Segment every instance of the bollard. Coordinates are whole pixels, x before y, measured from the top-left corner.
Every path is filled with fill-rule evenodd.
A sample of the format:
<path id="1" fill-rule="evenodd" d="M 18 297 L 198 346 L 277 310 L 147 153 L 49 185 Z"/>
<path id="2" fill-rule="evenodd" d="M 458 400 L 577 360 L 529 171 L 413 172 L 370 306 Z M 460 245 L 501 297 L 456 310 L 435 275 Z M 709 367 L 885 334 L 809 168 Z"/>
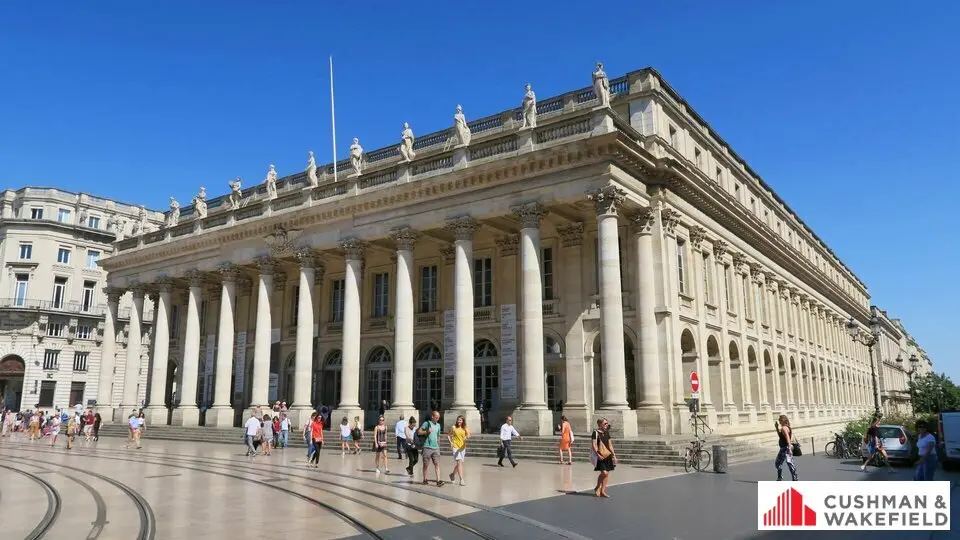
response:
<path id="1" fill-rule="evenodd" d="M 717 445 L 712 445 L 713 463 L 713 472 L 722 474 L 727 472 L 728 462 L 727 450 L 725 446 Z"/>
<path id="2" fill-rule="evenodd" d="M 812 447 L 811 455 L 814 456 L 816 455 L 816 447 L 815 438 L 813 437 L 811 437 L 811 449 Z"/>

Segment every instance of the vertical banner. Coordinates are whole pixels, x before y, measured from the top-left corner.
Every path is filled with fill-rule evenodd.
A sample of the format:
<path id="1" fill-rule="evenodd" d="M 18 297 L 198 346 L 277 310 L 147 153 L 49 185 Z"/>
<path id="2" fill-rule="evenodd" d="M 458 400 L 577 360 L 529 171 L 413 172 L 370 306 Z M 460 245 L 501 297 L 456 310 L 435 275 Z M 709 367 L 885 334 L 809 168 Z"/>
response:
<path id="1" fill-rule="evenodd" d="M 456 326 L 456 314 L 455 310 L 449 310 L 444 312 L 443 317 L 444 338 L 443 345 L 443 355 L 444 359 L 443 378 L 444 382 L 443 393 L 443 398 L 447 400 L 453 399 L 454 395 L 454 384 L 456 373 L 456 351 L 457 347 L 455 330 Z"/>
<path id="2" fill-rule="evenodd" d="M 518 367 L 516 333 L 516 304 L 504 304 L 500 306 L 501 338 L 500 363 L 500 393 L 501 399 L 518 399 L 517 375 Z"/>
<path id="3" fill-rule="evenodd" d="M 211 334 L 206 337 L 206 353 L 204 365 L 203 396 L 201 406 L 208 407 L 211 402 L 212 396 L 212 388 L 215 359 L 215 355 L 216 335 Z"/>
<path id="4" fill-rule="evenodd" d="M 237 332 L 236 337 L 235 357 L 234 368 L 235 381 L 234 388 L 234 401 L 242 401 L 244 388 L 245 366 L 247 332 Z"/>
<path id="5" fill-rule="evenodd" d="M 272 403 L 278 399 L 279 375 L 278 373 L 269 373 L 268 402 Z"/>

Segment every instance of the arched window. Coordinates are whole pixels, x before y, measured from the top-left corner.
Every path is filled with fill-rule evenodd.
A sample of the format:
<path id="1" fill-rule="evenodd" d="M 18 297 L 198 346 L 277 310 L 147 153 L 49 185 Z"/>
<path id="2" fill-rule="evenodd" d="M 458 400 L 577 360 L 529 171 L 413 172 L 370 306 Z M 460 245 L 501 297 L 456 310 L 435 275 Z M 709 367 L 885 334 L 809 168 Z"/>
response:
<path id="1" fill-rule="evenodd" d="M 484 406 L 485 410 L 496 408 L 499 400 L 499 354 L 494 344 L 488 340 L 481 340 L 475 343 L 474 350 L 475 402 Z"/>
<path id="2" fill-rule="evenodd" d="M 479 359 L 494 358 L 498 357 L 498 352 L 494 344 L 488 340 L 482 340 L 475 343 L 474 354 L 474 358 Z"/>
<path id="3" fill-rule="evenodd" d="M 377 364 L 390 364 L 392 360 L 390 353 L 385 347 L 378 347 L 370 353 L 368 359 L 368 365 Z"/>
<path id="4" fill-rule="evenodd" d="M 559 357 L 562 353 L 562 349 L 560 345 L 556 340 L 549 336 L 545 336 L 544 341 L 544 355 L 548 357 Z"/>
<path id="5" fill-rule="evenodd" d="M 342 351 L 339 349 L 335 349 L 327 354 L 324 363 L 324 368 L 329 369 L 340 368 L 342 365 Z"/>
<path id="6" fill-rule="evenodd" d="M 442 355 L 438 347 L 432 344 L 426 344 L 420 348 L 415 359 L 416 364 L 417 363 L 442 362 Z"/>
<path id="7" fill-rule="evenodd" d="M 427 343 L 420 347 L 415 357 L 414 365 L 414 404 L 422 412 L 427 412 L 433 409 L 440 409 L 442 402 L 443 378 L 442 362 L 443 358 L 440 349 L 432 343 Z"/>

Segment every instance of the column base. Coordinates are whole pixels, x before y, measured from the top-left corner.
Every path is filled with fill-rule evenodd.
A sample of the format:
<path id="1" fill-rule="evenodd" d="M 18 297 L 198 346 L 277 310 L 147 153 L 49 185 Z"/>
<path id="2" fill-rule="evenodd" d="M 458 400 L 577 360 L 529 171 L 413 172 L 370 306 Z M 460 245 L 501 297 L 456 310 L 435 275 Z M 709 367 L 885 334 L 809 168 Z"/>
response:
<path id="1" fill-rule="evenodd" d="M 473 406 L 468 408 L 454 408 L 443 411 L 443 432 L 449 431 L 449 428 L 453 426 L 456 420 L 457 416 L 463 416 L 468 427 L 473 433 L 480 433 L 481 420 L 479 411 Z"/>
<path id="2" fill-rule="evenodd" d="M 629 409 L 599 409 L 594 412 L 595 419 L 604 418 L 610 423 L 610 431 L 614 438 L 629 439 L 636 439 L 638 436 L 637 426 L 638 428 L 637 411 Z"/>
<path id="3" fill-rule="evenodd" d="M 149 406 L 144 409 L 148 428 L 154 425 L 167 425 L 168 421 L 168 414 L 169 412 L 166 406 Z"/>
<path id="4" fill-rule="evenodd" d="M 359 417 L 359 424 L 362 431 L 365 426 L 365 411 L 359 407 L 335 408 L 331 413 L 330 420 L 334 430 L 339 429 L 343 418 L 347 418 L 350 427 L 353 428 L 355 418 Z"/>
<path id="5" fill-rule="evenodd" d="M 592 433 L 595 428 L 595 423 L 592 411 L 583 406 L 574 407 L 565 404 L 561 415 L 566 416 L 573 432 L 576 434 Z"/>
<path id="6" fill-rule="evenodd" d="M 385 418 L 388 428 L 394 428 L 401 417 L 405 420 L 409 420 L 410 416 L 414 418 L 418 426 L 421 422 L 420 411 L 414 407 L 407 407 L 402 406 L 398 407 L 391 407 L 385 414 Z"/>
<path id="7" fill-rule="evenodd" d="M 199 426 L 199 409 L 195 406 L 180 406 L 173 410 L 171 425 L 176 426 Z"/>
<path id="8" fill-rule="evenodd" d="M 317 412 L 310 406 L 294 406 L 285 413 L 293 425 L 291 426 L 292 430 L 302 430 L 307 423 L 311 421 L 311 417 L 314 412 Z"/>
<path id="9" fill-rule="evenodd" d="M 554 432 L 553 419 L 553 412 L 547 408 L 537 409 L 525 409 L 521 408 L 513 411 L 512 416 L 514 426 L 521 435 L 538 436 L 552 436 Z"/>
<path id="10" fill-rule="evenodd" d="M 234 427 L 235 412 L 233 408 L 226 406 L 215 406 L 206 411 L 206 425 L 208 426 L 220 428 L 227 428 Z"/>
<path id="11" fill-rule="evenodd" d="M 635 412 L 637 419 L 637 433 L 657 435 L 666 433 L 667 421 L 667 417 L 665 409 L 661 406 L 657 405 L 644 406 L 640 405 Z"/>

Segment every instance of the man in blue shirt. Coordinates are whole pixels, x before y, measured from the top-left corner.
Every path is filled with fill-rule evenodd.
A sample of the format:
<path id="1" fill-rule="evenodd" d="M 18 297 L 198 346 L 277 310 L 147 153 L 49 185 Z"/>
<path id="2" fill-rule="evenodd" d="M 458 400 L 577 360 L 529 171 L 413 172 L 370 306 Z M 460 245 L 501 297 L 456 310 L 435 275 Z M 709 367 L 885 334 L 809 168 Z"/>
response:
<path id="1" fill-rule="evenodd" d="M 431 419 L 423 423 L 418 431 L 418 435 L 424 439 L 422 454 L 423 462 L 423 484 L 427 486 L 428 482 L 427 476 L 429 464 L 431 461 L 434 466 L 437 486 L 441 487 L 445 483 L 441 480 L 440 469 L 440 451 L 439 447 L 438 436 L 441 431 L 440 414 L 438 411 L 434 410 L 431 415 Z"/>

